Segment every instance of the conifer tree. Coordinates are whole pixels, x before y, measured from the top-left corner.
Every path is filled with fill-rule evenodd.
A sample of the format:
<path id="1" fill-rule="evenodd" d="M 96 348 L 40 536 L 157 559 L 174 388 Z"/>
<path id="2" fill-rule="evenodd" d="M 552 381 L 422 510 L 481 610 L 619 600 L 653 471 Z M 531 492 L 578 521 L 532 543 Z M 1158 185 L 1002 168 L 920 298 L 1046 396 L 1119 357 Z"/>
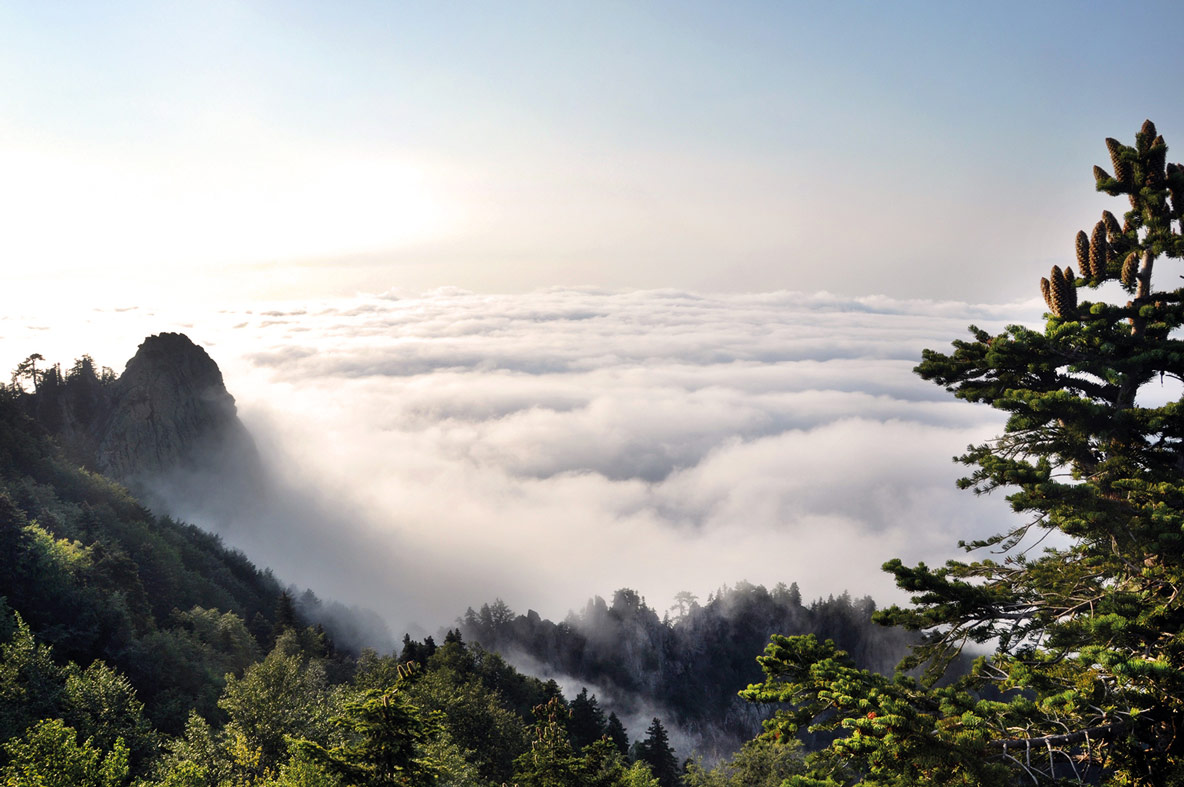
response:
<path id="1" fill-rule="evenodd" d="M 572 701 L 570 707 L 570 718 L 567 725 L 570 739 L 574 749 L 579 750 L 601 739 L 606 733 L 606 720 L 595 695 L 589 696 L 585 686 L 581 691 Z"/>
<path id="2" fill-rule="evenodd" d="M 553 698 L 546 703 L 535 707 L 535 739 L 530 750 L 519 757 L 517 761 L 516 782 L 524 787 L 579 787 L 584 781 L 583 764 L 572 748 L 563 723 L 569 713 L 559 698 Z"/>
<path id="3" fill-rule="evenodd" d="M 614 712 L 611 712 L 605 726 L 605 735 L 614 745 L 622 755 L 627 754 L 629 746 L 627 732 L 622 723 Z"/>
<path id="4" fill-rule="evenodd" d="M 811 724 L 839 735 L 831 746 L 811 759 L 811 774 L 790 783 L 809 786 L 857 779 L 869 784 L 1005 784 L 1053 779 L 1104 780 L 1114 784 L 1168 784 L 1184 778 L 1184 457 L 1184 399 L 1159 404 L 1161 380 L 1184 380 L 1184 342 L 1175 336 L 1184 322 L 1184 289 L 1178 286 L 1181 271 L 1166 264 L 1184 256 L 1184 167 L 1166 163 L 1167 146 L 1148 120 L 1129 146 L 1107 138 L 1113 173 L 1094 167 L 1097 190 L 1127 197 L 1130 206 L 1121 223 L 1107 210 L 1089 233 L 1079 232 L 1074 243 L 1077 268 L 1056 266 L 1039 284 L 1049 310 L 1042 332 L 1012 325 L 995 337 L 976 327 L 947 354 L 927 350 L 916 372 L 970 402 L 984 403 L 1010 414 L 1002 435 L 958 458 L 971 469 L 960 485 L 981 494 L 1003 489 L 1019 523 L 993 538 L 962 545 L 980 557 L 936 567 L 885 564 L 914 603 L 878 612 L 877 619 L 923 632 L 926 638 L 910 663 L 928 665 L 924 680 L 891 679 L 854 669 L 847 655 L 810 637 L 775 637 L 761 661 L 768 680 L 744 692 L 751 700 L 792 702 L 770 726 L 770 736 L 792 734 Z M 990 647 L 994 651 L 954 686 L 934 688 L 936 680 L 967 642 Z"/>
<path id="5" fill-rule="evenodd" d="M 636 759 L 648 764 L 654 776 L 662 787 L 676 787 L 680 782 L 680 770 L 674 751 L 670 746 L 667 732 L 659 719 L 655 717 L 647 731 L 646 738 L 636 744 L 637 754 Z"/>
<path id="6" fill-rule="evenodd" d="M 334 721 L 348 739 L 346 743 L 329 748 L 310 740 L 294 740 L 291 745 L 295 752 L 340 778 L 347 785 L 415 787 L 436 784 L 439 766 L 425 749 L 439 734 L 442 725 L 438 716 L 425 713 L 407 700 L 404 687 L 415 671 L 415 665 L 400 666 L 398 682 L 386 691 L 370 690 L 363 692 L 359 698 L 345 704 L 343 714 Z"/>

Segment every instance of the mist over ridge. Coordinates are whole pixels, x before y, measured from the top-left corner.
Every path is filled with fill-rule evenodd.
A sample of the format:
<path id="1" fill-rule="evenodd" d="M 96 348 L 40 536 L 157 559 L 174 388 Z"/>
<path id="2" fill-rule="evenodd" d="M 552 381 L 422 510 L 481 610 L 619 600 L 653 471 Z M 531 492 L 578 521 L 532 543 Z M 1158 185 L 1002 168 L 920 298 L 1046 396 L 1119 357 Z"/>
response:
<path id="1" fill-rule="evenodd" d="M 959 405 L 910 373 L 924 347 L 943 347 L 972 321 L 988 329 L 1039 314 L 1030 304 L 991 306 L 791 293 L 713 295 L 672 291 L 612 292 L 563 288 L 503 297 L 448 289 L 413 297 L 369 296 L 200 314 L 97 311 L 87 314 L 91 338 L 131 336 L 123 356 L 147 333 L 182 328 L 216 360 L 262 455 L 294 494 L 241 520 L 215 519 L 195 506 L 176 512 L 218 532 L 280 578 L 342 602 L 376 608 L 395 632 L 437 629 L 471 606 L 497 598 L 557 619 L 595 595 L 630 586 L 663 609 L 680 589 L 704 595 L 725 583 L 797 581 L 811 598 L 845 590 L 889 600 L 895 592 L 877 567 L 889 557 L 940 562 L 957 540 L 996 531 L 1003 501 L 964 499 L 952 486 L 959 470 L 948 457 L 998 430 L 998 415 Z M 54 342 L 97 355 L 67 324 L 37 332 L 10 316 L 0 323 L 6 347 L 48 355 Z"/>

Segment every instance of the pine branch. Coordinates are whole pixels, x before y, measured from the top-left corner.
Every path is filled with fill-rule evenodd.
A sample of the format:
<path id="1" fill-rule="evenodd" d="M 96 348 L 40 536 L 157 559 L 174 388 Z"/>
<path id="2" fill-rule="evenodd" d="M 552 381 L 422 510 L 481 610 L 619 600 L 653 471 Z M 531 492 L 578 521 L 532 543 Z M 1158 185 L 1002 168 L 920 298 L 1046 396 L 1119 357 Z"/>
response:
<path id="1" fill-rule="evenodd" d="M 1074 732 L 1033 738 L 994 739 L 986 744 L 989 749 L 996 749 L 1023 748 L 1035 746 L 1039 747 L 1068 745 L 1087 741 L 1092 738 L 1101 739 L 1112 738 L 1131 727 L 1129 722 L 1116 722 L 1109 724 L 1101 725 Z"/>

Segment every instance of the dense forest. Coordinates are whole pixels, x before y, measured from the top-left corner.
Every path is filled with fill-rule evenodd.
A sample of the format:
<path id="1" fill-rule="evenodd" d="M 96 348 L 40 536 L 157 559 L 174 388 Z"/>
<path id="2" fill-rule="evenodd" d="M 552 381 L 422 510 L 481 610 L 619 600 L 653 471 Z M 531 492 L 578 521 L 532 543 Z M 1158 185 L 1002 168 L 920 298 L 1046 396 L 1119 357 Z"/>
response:
<path id="1" fill-rule="evenodd" d="M 624 588 L 613 594 L 611 603 L 598 596 L 559 623 L 543 619 L 533 612 L 517 616 L 501 601 L 468 610 L 457 625 L 467 641 L 477 642 L 542 675 L 555 677 L 571 685 L 594 686 L 604 703 L 623 715 L 635 717 L 653 708 L 694 742 L 696 750 L 711 757 L 722 755 L 759 733 L 763 710 L 738 698 L 738 691 L 763 677 L 755 658 L 773 633 L 810 634 L 833 640 L 865 668 L 889 674 L 918 639 L 906 630 L 879 626 L 871 621 L 876 604 L 869 598 L 853 600 L 845 594 L 804 604 L 797 584 L 780 584 L 771 590 L 744 581 L 713 593 L 702 605 L 692 593 L 680 593 L 672 607 L 661 615 L 634 591 Z"/>

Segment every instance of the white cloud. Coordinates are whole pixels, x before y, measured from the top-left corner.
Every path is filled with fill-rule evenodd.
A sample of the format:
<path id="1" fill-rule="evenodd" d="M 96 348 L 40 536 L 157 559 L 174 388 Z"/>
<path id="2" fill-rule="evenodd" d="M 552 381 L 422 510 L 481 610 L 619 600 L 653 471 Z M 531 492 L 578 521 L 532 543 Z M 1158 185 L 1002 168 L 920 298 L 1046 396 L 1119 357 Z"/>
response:
<path id="1" fill-rule="evenodd" d="M 247 421 L 294 491 L 285 503 L 225 530 L 227 539 L 285 578 L 347 603 L 365 603 L 388 617 L 397 632 L 414 621 L 432 630 L 472 606 L 501 597 L 515 608 L 560 617 L 590 596 L 632 586 L 662 610 L 680 589 L 704 596 L 724 583 L 798 581 L 807 597 L 843 592 L 899 598 L 879 566 L 890 557 L 938 562 L 956 554 L 956 542 L 997 532 L 1010 516 L 1002 499 L 975 498 L 954 488 L 960 469 L 949 458 L 1000 430 L 1002 418 L 987 408 L 962 403 L 911 373 L 924 347 L 944 348 L 973 322 L 990 329 L 1039 317 L 1032 304 L 993 306 L 781 293 L 717 296 L 669 291 L 548 290 L 514 296 L 490 296 L 449 289 L 412 297 L 363 297 L 203 315 L 187 331 L 217 359 Z M 127 325 L 146 317 L 130 312 L 106 315 Z"/>

